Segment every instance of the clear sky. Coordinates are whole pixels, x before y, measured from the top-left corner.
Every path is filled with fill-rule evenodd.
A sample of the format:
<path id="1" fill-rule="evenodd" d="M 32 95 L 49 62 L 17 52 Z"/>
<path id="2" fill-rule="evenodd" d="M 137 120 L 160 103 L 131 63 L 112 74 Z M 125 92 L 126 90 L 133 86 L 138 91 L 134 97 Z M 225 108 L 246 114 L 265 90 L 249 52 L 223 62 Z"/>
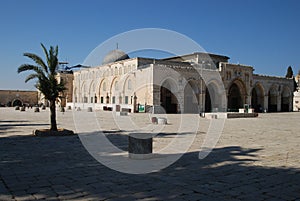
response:
<path id="1" fill-rule="evenodd" d="M 169 0 L 153 0 L 149 1 L 143 0 L 114 0 L 110 1 L 90 0 L 53 0 L 49 1 L 37 0 L 22 1 L 18 0 L 0 1 L 0 66 L 1 70 L 0 89 L 33 89 L 34 82 L 24 83 L 25 74 L 17 74 L 17 69 L 19 65 L 30 61 L 21 55 L 25 52 L 30 52 L 42 55 L 40 43 L 44 43 L 47 47 L 58 45 L 60 60 L 66 60 L 72 65 L 81 64 L 93 49 L 106 40 L 113 36 L 130 30 L 144 28 L 158 28 L 169 29 L 183 34 L 194 40 L 208 52 L 225 55 L 231 58 L 230 62 L 250 65 L 255 68 L 255 73 L 269 75 L 284 76 L 289 65 L 293 67 L 295 75 L 300 68 L 300 1 L 296 0 L 206 0 Z"/>

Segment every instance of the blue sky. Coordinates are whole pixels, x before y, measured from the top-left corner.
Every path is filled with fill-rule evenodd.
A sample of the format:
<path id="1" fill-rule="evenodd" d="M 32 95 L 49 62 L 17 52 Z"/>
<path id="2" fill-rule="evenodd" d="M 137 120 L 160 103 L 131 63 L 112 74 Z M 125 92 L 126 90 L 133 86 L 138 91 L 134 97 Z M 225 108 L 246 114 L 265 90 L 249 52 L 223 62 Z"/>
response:
<path id="1" fill-rule="evenodd" d="M 71 1 L 63 0 L 54 0 L 50 1 L 36 0 L 21 1 L 17 0 L 0 1 L 0 64 L 1 70 L 0 89 L 33 89 L 34 82 L 24 83 L 26 74 L 17 74 L 17 69 L 19 65 L 30 61 L 21 55 L 25 52 L 31 52 L 43 55 L 39 43 L 43 43 L 48 47 L 52 45 L 59 45 L 60 60 L 67 60 L 72 65 L 82 63 L 91 51 L 104 41 L 118 34 L 135 29 L 148 28 L 158 28 L 169 29 L 183 34 L 197 42 L 208 52 L 230 56 L 231 62 L 252 65 L 255 69 L 255 73 L 280 76 L 284 76 L 289 65 L 293 67 L 295 75 L 300 68 L 300 1 L 296 0 L 254 0 L 250 1 L 246 0 L 206 0 L 165 1 L 157 0 L 148 1 L 122 0 L 107 1 L 93 0 L 75 0 Z"/>

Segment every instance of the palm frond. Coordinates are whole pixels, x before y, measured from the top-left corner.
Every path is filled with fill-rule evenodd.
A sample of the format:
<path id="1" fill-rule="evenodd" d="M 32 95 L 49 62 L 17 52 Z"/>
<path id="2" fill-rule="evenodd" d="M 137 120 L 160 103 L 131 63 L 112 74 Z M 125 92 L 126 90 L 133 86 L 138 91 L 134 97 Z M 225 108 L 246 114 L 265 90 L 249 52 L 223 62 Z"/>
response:
<path id="1" fill-rule="evenodd" d="M 39 67 L 34 65 L 28 64 L 24 64 L 20 66 L 17 71 L 19 73 L 26 71 L 30 71 L 31 70 L 36 72 L 39 71 L 39 69 L 38 71 Z"/>
<path id="2" fill-rule="evenodd" d="M 30 80 L 37 78 L 39 79 L 40 76 L 37 74 L 31 74 L 27 76 L 25 80 L 25 84 L 26 83 Z"/>
<path id="3" fill-rule="evenodd" d="M 49 60 L 50 62 L 50 60 L 48 52 L 45 46 L 41 43 L 42 48 L 46 57 L 46 60 L 49 67 L 50 65 Z"/>
<path id="4" fill-rule="evenodd" d="M 24 53 L 24 57 L 25 56 L 31 59 L 37 64 L 41 67 L 42 67 L 43 70 L 47 73 L 48 73 L 48 68 L 44 62 L 41 57 L 37 56 L 36 54 L 28 53 Z"/>
<path id="5" fill-rule="evenodd" d="M 56 55 L 58 54 L 55 52 L 54 51 L 52 45 L 50 49 L 51 54 L 50 57 L 50 61 L 51 65 L 49 67 L 51 74 L 54 74 L 52 75 L 56 74 L 56 72 L 58 68 L 58 59 Z"/>

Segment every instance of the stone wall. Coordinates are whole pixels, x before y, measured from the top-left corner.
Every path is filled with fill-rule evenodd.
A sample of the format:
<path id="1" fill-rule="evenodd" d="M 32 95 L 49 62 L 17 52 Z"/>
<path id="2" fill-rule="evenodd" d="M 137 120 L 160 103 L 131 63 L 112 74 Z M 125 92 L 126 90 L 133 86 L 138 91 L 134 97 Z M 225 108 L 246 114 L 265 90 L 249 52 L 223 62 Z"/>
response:
<path id="1" fill-rule="evenodd" d="M 38 92 L 36 91 L 28 91 L 10 90 L 0 90 L 0 103 L 1 105 L 12 106 L 19 104 L 23 104 L 36 105 L 38 102 Z"/>

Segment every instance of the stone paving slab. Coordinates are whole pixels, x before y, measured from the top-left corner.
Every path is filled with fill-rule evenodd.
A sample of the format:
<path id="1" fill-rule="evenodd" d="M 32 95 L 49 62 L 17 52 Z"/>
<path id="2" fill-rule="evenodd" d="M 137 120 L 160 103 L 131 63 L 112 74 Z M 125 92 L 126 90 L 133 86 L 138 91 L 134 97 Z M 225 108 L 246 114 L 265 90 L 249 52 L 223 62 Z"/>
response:
<path id="1" fill-rule="evenodd" d="M 24 112 L 16 111 L 11 108 L 0 108 L 0 200 L 158 200 L 300 200 L 300 136 L 299 123 L 300 113 L 284 113 L 260 114 L 258 118 L 252 119 L 230 119 L 226 120 L 223 133 L 214 150 L 203 160 L 198 160 L 198 152 L 209 124 L 209 120 L 200 119 L 200 126 L 195 140 L 187 153 L 171 166 L 157 172 L 141 175 L 124 174 L 108 168 L 95 160 L 85 149 L 78 136 L 54 137 L 37 137 L 31 136 L 33 129 L 48 127 L 49 111 L 43 111 L 36 113 L 30 110 Z M 110 140 L 117 145 L 125 147 L 124 137 L 128 132 L 113 133 L 118 129 L 109 112 L 96 112 L 97 116 L 103 123 L 100 128 L 107 131 L 109 135 L 117 134 Z M 175 137 L 176 123 L 180 120 L 174 115 L 169 117 L 171 124 L 167 126 L 165 132 L 170 135 L 160 135 L 154 139 L 154 146 L 157 151 L 169 143 Z M 60 127 L 75 130 L 71 111 L 67 111 L 63 114 L 58 112 L 57 117 Z M 130 114 L 130 118 L 138 125 L 146 125 L 150 123 L 148 114 Z"/>

